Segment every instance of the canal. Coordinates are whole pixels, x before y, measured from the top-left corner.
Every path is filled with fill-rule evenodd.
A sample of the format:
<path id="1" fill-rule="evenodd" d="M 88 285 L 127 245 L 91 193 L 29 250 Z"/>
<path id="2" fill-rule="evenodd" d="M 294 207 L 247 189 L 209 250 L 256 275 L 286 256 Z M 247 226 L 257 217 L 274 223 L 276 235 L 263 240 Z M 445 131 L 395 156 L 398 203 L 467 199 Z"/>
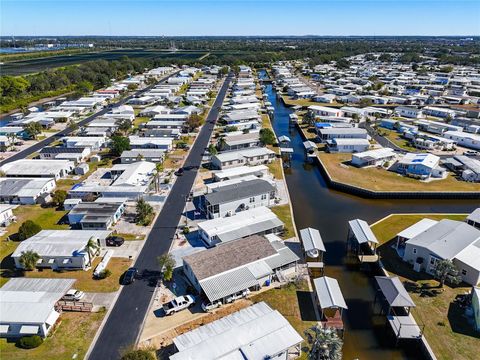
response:
<path id="1" fill-rule="evenodd" d="M 370 224 L 392 213 L 463 213 L 470 212 L 479 205 L 477 200 L 381 200 L 365 199 L 329 189 L 317 166 L 305 163 L 301 136 L 297 130 L 289 127 L 289 114 L 293 111 L 282 104 L 271 84 L 266 84 L 265 91 L 275 109 L 272 123 L 277 136 L 286 135 L 290 137 L 294 151 L 291 167 L 286 170 L 286 180 L 293 208 L 297 230 L 307 227 L 319 228 L 327 250 L 324 259 L 326 265 L 325 274 L 338 280 L 348 306 L 345 318 L 346 327 L 343 352 L 345 359 L 422 359 L 418 347 L 401 345 L 395 349 L 395 343 L 389 328 L 385 327 L 385 317 L 372 316 L 372 305 L 374 297 L 374 280 L 371 275 L 355 266 L 348 266 L 345 255 L 345 248 L 347 233 L 347 222 L 355 218 L 361 218 Z M 265 72 L 260 72 L 260 76 L 265 76 Z"/>

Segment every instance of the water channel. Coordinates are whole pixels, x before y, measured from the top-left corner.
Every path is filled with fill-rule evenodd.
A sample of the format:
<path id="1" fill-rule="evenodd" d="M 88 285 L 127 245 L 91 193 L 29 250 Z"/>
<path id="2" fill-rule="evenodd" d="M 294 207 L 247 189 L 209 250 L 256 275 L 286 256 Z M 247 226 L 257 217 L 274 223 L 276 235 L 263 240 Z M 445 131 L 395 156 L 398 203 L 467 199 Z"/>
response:
<path id="1" fill-rule="evenodd" d="M 327 250 L 324 259 L 326 265 L 325 274 L 338 280 L 348 306 L 345 318 L 346 327 L 343 351 L 344 359 L 419 359 L 423 357 L 414 343 L 400 343 L 400 347 L 395 347 L 395 342 L 389 328 L 385 327 L 385 317 L 372 316 L 372 305 L 374 297 L 374 280 L 371 275 L 347 264 L 345 249 L 348 221 L 357 218 L 361 218 L 370 224 L 392 213 L 467 213 L 479 206 L 478 200 L 381 200 L 365 199 L 329 189 L 317 166 L 305 163 L 301 136 L 297 130 L 289 127 L 289 114 L 293 111 L 284 105 L 270 84 L 266 84 L 265 92 L 275 109 L 272 123 L 277 136 L 285 135 L 290 137 L 294 151 L 291 166 L 286 172 L 286 178 L 298 230 L 307 227 L 319 229 Z M 259 77 L 267 76 L 263 70 Z"/>

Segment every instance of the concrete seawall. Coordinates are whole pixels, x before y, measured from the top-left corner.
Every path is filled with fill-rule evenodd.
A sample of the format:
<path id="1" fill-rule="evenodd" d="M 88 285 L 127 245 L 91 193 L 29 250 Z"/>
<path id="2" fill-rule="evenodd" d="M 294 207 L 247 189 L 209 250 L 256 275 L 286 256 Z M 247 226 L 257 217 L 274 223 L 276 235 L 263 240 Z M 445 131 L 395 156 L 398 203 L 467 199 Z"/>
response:
<path id="1" fill-rule="evenodd" d="M 328 171 L 328 170 L 321 160 L 317 155 L 315 158 L 316 163 L 330 188 L 354 195 L 366 198 L 381 199 L 480 199 L 480 192 L 448 191 L 441 192 L 435 191 L 430 192 L 408 191 L 379 191 L 371 190 L 340 182 L 333 180 Z M 298 129 L 303 139 L 308 140 L 301 127 L 297 124 Z"/>

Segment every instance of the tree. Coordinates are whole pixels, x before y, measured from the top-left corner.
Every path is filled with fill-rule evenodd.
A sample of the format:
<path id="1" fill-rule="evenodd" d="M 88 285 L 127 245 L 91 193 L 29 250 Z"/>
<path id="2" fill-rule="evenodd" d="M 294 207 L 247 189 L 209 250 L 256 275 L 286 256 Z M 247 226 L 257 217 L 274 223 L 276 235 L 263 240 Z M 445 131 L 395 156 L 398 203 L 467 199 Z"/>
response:
<path id="1" fill-rule="evenodd" d="M 143 198 L 141 198 L 137 201 L 136 205 L 137 219 L 137 224 L 145 226 L 149 224 L 151 221 L 153 217 L 154 212 L 152 206 L 146 202 Z"/>
<path id="2" fill-rule="evenodd" d="M 90 82 L 85 80 L 77 83 L 76 88 L 77 93 L 84 95 L 89 93 L 93 91 L 94 89 L 94 85 Z"/>
<path id="3" fill-rule="evenodd" d="M 350 63 L 347 59 L 343 58 L 339 60 L 338 60 L 336 64 L 337 68 L 342 69 L 346 69 L 350 67 Z"/>
<path id="4" fill-rule="evenodd" d="M 446 281 L 450 282 L 452 284 L 458 284 L 462 281 L 458 270 L 451 260 L 445 259 L 437 262 L 434 271 L 434 276 L 439 282 L 439 287 L 442 289 Z"/>
<path id="5" fill-rule="evenodd" d="M 42 230 L 41 226 L 31 220 L 25 220 L 27 221 L 23 222 L 19 228 L 18 233 L 18 239 L 22 241 L 36 234 Z"/>
<path id="6" fill-rule="evenodd" d="M 59 206 L 62 204 L 63 204 L 66 199 L 68 194 L 67 193 L 65 190 L 61 190 L 59 189 L 54 192 L 52 196 L 52 201 L 55 206 Z"/>
<path id="7" fill-rule="evenodd" d="M 43 339 L 38 335 L 32 335 L 30 336 L 24 336 L 19 339 L 18 340 L 16 344 L 19 347 L 23 349 L 31 349 L 35 348 L 39 346 L 43 343 Z"/>
<path id="8" fill-rule="evenodd" d="M 130 91 L 134 91 L 139 87 L 137 86 L 139 85 L 135 84 L 132 83 L 128 85 L 127 88 Z"/>
<path id="9" fill-rule="evenodd" d="M 33 138 L 33 139 L 37 139 L 37 137 L 42 131 L 42 126 L 37 122 L 29 122 L 25 127 L 26 132 L 30 135 L 29 136 Z"/>
<path id="10" fill-rule="evenodd" d="M 217 145 L 217 149 L 221 151 L 225 149 L 226 145 L 226 139 L 223 137 L 222 137 L 218 140 Z"/>
<path id="11" fill-rule="evenodd" d="M 260 130 L 260 141 L 265 145 L 271 145 L 275 144 L 276 140 L 275 134 L 274 134 L 272 130 L 268 128 L 265 128 Z"/>
<path id="12" fill-rule="evenodd" d="M 161 270 L 162 271 L 164 280 L 169 281 L 172 279 L 173 275 L 173 270 L 176 264 L 175 260 L 171 254 L 167 253 L 158 257 L 157 256 L 157 261 Z"/>
<path id="13" fill-rule="evenodd" d="M 208 149 L 209 153 L 213 156 L 218 154 L 218 151 L 214 144 L 210 144 L 208 147 Z"/>
<path id="14" fill-rule="evenodd" d="M 68 122 L 67 126 L 73 131 L 79 130 L 78 129 L 79 127 L 76 121 L 72 119 L 71 118 Z"/>
<path id="15" fill-rule="evenodd" d="M 309 110 L 309 111 L 306 112 L 302 119 L 302 123 L 306 123 L 307 125 L 312 126 L 314 125 L 316 120 L 313 112 Z"/>
<path id="16" fill-rule="evenodd" d="M 126 119 L 123 120 L 122 119 L 118 125 L 118 130 L 120 130 L 123 134 L 127 134 L 132 128 L 132 123 L 130 120 Z"/>
<path id="17" fill-rule="evenodd" d="M 111 139 L 112 143 L 110 148 L 113 155 L 117 156 L 121 155 L 123 151 L 130 150 L 130 142 L 129 138 L 122 136 L 116 135 L 111 137 Z"/>
<path id="18" fill-rule="evenodd" d="M 204 118 L 199 115 L 194 113 L 187 118 L 186 122 L 187 130 L 190 132 L 196 129 L 202 125 L 204 120 L 202 119 Z"/>
<path id="19" fill-rule="evenodd" d="M 88 264 L 89 267 L 90 265 L 91 267 L 92 263 L 93 256 L 97 254 L 99 250 L 99 245 L 97 240 L 93 237 L 91 237 L 88 241 L 85 247 L 86 252 L 87 251 L 89 259 Z"/>
<path id="20" fill-rule="evenodd" d="M 337 333 L 334 329 L 326 328 L 316 325 L 305 332 L 311 345 L 311 349 L 308 356 L 309 360 L 342 360 L 342 351 L 343 341 L 338 337 Z"/>
<path id="21" fill-rule="evenodd" d="M 20 257 L 19 260 L 20 264 L 22 265 L 25 270 L 30 271 L 34 270 L 38 261 L 40 258 L 39 254 L 31 250 L 27 250 L 22 252 Z"/>
<path id="22" fill-rule="evenodd" d="M 126 352 L 122 355 L 121 360 L 155 360 L 154 356 L 150 351 L 142 349 L 138 349 L 140 350 L 131 350 Z"/>

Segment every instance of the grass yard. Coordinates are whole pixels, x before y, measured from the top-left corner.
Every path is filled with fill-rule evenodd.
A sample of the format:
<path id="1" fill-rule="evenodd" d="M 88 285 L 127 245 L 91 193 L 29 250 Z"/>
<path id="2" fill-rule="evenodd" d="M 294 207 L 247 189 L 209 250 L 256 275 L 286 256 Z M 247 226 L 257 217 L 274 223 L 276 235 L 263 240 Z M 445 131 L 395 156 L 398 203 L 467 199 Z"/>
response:
<path id="1" fill-rule="evenodd" d="M 151 120 L 149 117 L 141 117 L 137 116 L 137 118 L 136 116 L 133 122 L 133 126 L 135 130 L 136 129 L 139 128 L 142 124 L 146 123 Z"/>
<path id="2" fill-rule="evenodd" d="M 0 249 L 1 267 L 0 271 L 2 275 L 0 279 L 0 287 L 9 279 L 7 277 L 13 267 L 13 260 L 9 257 L 17 247 L 19 242 L 14 240 L 22 223 L 27 220 L 32 220 L 44 229 L 69 229 L 69 225 L 65 224 L 58 224 L 61 219 L 66 215 L 67 211 L 58 211 L 54 208 L 43 208 L 38 205 L 20 205 L 12 211 L 17 218 L 17 222 L 10 224 L 7 228 L 5 234 L 0 237 Z M 11 238 L 10 242 L 7 238 Z"/>
<path id="3" fill-rule="evenodd" d="M 89 346 L 105 315 L 105 310 L 97 313 L 86 313 L 64 312 L 61 316 L 58 325 L 38 348 L 27 350 L 16 347 L 14 343 L 9 342 L 5 339 L 0 339 L 0 358 L 5 359 L 28 360 L 59 360 L 72 359 L 75 354 L 77 359 L 84 359 Z"/>
<path id="4" fill-rule="evenodd" d="M 358 168 L 348 165 L 351 159 L 351 154 L 341 153 L 330 154 L 328 153 L 319 153 L 319 157 L 327 169 L 332 179 L 338 182 L 344 183 L 374 191 L 466 191 L 480 191 L 480 183 L 471 183 L 458 180 L 449 174 L 446 179 L 427 182 L 423 182 L 415 179 L 406 177 L 384 169 L 379 169 L 375 167 L 365 168 Z"/>
<path id="5" fill-rule="evenodd" d="M 447 360 L 447 359 L 466 360 L 477 358 L 480 341 L 480 335 L 473 332 L 473 328 L 469 326 L 464 317 L 464 311 L 455 305 L 453 301 L 458 294 L 463 294 L 470 291 L 471 287 L 460 286 L 453 288 L 445 285 L 443 289 L 438 289 L 438 282 L 428 274 L 415 272 L 410 265 L 402 261 L 391 246 L 394 241 L 395 234 L 425 217 L 437 220 L 444 218 L 456 220 L 464 220 L 466 215 L 456 214 L 427 214 L 423 215 L 416 214 L 412 215 L 393 215 L 374 225 L 372 229 L 381 244 L 379 251 L 381 255 L 381 260 L 385 268 L 390 274 L 399 276 L 402 282 L 406 282 L 406 287 L 417 306 L 411 311 L 418 323 L 425 325 L 425 336 L 438 359 Z"/>
<path id="6" fill-rule="evenodd" d="M 293 225 L 292 217 L 291 213 L 290 204 L 284 204 L 286 205 L 281 205 L 272 207 L 271 209 L 284 224 L 284 234 L 282 237 L 285 239 L 295 236 L 295 233 Z"/>
<path id="7" fill-rule="evenodd" d="M 315 314 L 311 300 L 311 297 L 306 283 L 296 285 L 292 283 L 280 288 L 275 288 L 253 296 L 250 299 L 254 302 L 265 302 L 271 307 L 279 311 L 284 316 L 300 335 L 306 339 L 304 332 L 316 324 L 315 318 Z M 302 354 L 300 359 L 307 359 L 309 347 L 306 341 L 302 345 Z M 298 303 L 301 302 L 301 307 Z"/>
<path id="8" fill-rule="evenodd" d="M 415 148 L 414 146 L 411 146 L 409 141 L 401 137 L 400 134 L 393 130 L 385 129 L 381 128 L 383 129 L 379 129 L 379 134 L 389 139 L 391 142 L 405 150 L 411 152 L 423 152 L 423 150 Z"/>
<path id="9" fill-rule="evenodd" d="M 87 292 L 110 292 L 117 291 L 120 287 L 119 280 L 122 275 L 129 267 L 131 263 L 131 260 L 124 258 L 118 258 L 112 257 L 107 267 L 112 273 L 107 279 L 93 279 L 93 271 L 101 260 L 101 258 L 97 258 L 93 261 L 93 265 L 90 270 L 86 271 L 80 270 L 59 272 L 49 269 L 45 269 L 41 271 L 33 271 L 25 272 L 25 276 L 28 278 L 63 278 L 76 279 L 74 286 L 76 289 Z"/>
<path id="10" fill-rule="evenodd" d="M 416 223 L 424 218 L 428 218 L 434 220 L 449 219 L 453 220 L 464 221 L 467 215 L 468 214 L 394 214 L 380 221 L 372 226 L 372 230 L 376 235 L 380 245 L 381 245 L 393 239 L 399 232 Z"/>
<path id="11" fill-rule="evenodd" d="M 276 179 L 283 179 L 284 177 L 281 160 L 279 159 L 275 159 L 270 163 L 266 165 L 268 167 L 269 171 L 274 177 Z"/>

